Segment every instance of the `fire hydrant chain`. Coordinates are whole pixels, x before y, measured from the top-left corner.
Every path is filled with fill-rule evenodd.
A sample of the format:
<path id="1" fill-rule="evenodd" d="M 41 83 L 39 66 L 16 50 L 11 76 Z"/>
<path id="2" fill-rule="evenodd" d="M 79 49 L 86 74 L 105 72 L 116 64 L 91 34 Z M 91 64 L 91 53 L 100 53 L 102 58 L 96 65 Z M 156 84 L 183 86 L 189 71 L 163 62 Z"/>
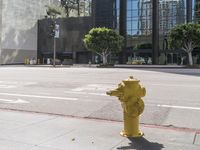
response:
<path id="1" fill-rule="evenodd" d="M 142 98 L 140 97 L 144 97 L 146 94 L 146 89 L 138 83 L 141 82 L 131 76 L 128 79 L 124 80 L 120 83 L 116 89 L 112 90 L 107 92 L 107 95 L 114 96 L 118 97 L 118 98 L 121 103 L 123 109 L 124 119 L 124 130 L 119 133 L 123 136 L 128 137 L 139 137 L 143 136 L 143 134 L 139 129 L 139 116 L 143 113 L 144 109 L 144 102 Z"/>

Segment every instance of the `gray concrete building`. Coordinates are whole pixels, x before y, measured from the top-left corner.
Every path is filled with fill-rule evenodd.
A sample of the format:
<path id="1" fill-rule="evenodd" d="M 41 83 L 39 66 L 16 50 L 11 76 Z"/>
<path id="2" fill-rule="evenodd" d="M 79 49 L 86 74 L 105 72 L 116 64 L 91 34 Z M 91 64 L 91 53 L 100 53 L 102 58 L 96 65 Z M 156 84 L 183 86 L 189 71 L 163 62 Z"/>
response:
<path id="1" fill-rule="evenodd" d="M 30 58 L 37 57 L 37 20 L 43 18 L 46 14 L 46 7 L 44 6 L 54 3 L 55 3 L 59 0 L 0 0 L 0 64 L 4 64 L 23 63 L 25 58 Z"/>
<path id="2" fill-rule="evenodd" d="M 91 58 L 91 52 L 86 49 L 83 42 L 83 38 L 89 31 L 93 26 L 93 21 L 91 16 L 88 16 L 84 17 L 78 17 L 60 18 L 56 19 L 56 24 L 60 25 L 59 28 L 60 33 L 59 34 L 59 38 L 55 38 L 56 45 L 55 43 L 56 58 L 60 60 L 63 64 L 82 63 L 88 63 L 88 62 Z M 53 21 L 49 18 L 45 19 L 43 19 L 38 21 L 38 58 L 40 62 L 46 64 L 48 58 L 53 58 L 54 46 L 54 41 L 53 37 L 50 36 L 51 31 L 50 28 L 49 28 Z"/>

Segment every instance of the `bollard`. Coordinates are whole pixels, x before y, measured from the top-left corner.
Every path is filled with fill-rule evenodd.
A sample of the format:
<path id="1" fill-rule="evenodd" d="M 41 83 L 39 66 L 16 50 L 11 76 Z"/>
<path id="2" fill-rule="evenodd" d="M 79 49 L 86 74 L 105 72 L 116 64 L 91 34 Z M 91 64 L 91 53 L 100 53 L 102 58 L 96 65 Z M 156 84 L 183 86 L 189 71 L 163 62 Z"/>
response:
<path id="1" fill-rule="evenodd" d="M 141 115 L 144 110 L 144 103 L 141 97 L 144 97 L 146 94 L 146 90 L 143 86 L 139 84 L 140 81 L 130 76 L 128 79 L 124 80 L 119 84 L 118 83 L 118 88 L 115 89 L 110 91 L 106 92 L 107 95 L 114 96 L 118 97 L 118 98 L 121 103 L 123 109 L 124 121 L 124 128 L 120 133 L 122 136 L 127 137 L 140 137 L 144 135 L 140 130 L 139 127 L 139 119 L 140 113 Z"/>

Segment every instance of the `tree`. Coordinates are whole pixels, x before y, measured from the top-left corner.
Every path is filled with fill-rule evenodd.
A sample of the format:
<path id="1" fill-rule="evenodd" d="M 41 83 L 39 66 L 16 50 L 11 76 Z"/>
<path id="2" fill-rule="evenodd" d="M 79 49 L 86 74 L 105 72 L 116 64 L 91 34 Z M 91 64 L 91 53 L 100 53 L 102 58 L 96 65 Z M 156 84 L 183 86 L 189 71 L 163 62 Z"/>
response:
<path id="1" fill-rule="evenodd" d="M 78 17 L 85 14 L 90 8 L 86 8 L 89 7 L 91 7 L 91 0 L 60 0 L 60 4 L 62 8 L 63 7 L 65 10 L 67 18 L 68 17 L 72 16 L 72 15 L 76 17 L 78 16 Z M 75 13 L 76 12 L 78 13 Z"/>
<path id="2" fill-rule="evenodd" d="M 71 10 L 75 10 L 76 9 L 77 1 L 73 0 L 61 0 L 60 3 L 61 1 L 61 6 L 65 9 L 66 15 L 68 18 L 70 16 L 70 12 Z"/>
<path id="3" fill-rule="evenodd" d="M 188 55 L 189 65 L 193 65 L 192 52 L 194 48 L 200 45 L 200 24 L 196 24 L 188 23 L 190 24 L 186 24 L 178 25 L 171 29 L 168 36 L 169 46 L 172 48 L 179 48 L 185 51 Z"/>
<path id="4" fill-rule="evenodd" d="M 120 51 L 123 45 L 123 42 L 124 38 L 114 31 L 114 30 L 106 28 L 94 28 L 90 30 L 88 34 L 86 34 L 83 40 L 85 45 L 88 50 L 93 51 L 100 55 L 103 59 L 103 64 L 107 64 L 107 58 L 111 53 L 112 52 L 116 52 Z"/>
<path id="5" fill-rule="evenodd" d="M 150 43 L 143 43 L 138 45 L 134 48 L 139 49 L 152 49 L 152 44 Z"/>
<path id="6" fill-rule="evenodd" d="M 57 18 L 59 16 L 61 16 L 62 17 L 64 12 L 63 11 L 62 7 L 59 6 L 54 4 L 55 5 L 46 5 L 47 8 L 46 12 L 48 17 L 49 15 L 49 17 L 54 19 Z"/>

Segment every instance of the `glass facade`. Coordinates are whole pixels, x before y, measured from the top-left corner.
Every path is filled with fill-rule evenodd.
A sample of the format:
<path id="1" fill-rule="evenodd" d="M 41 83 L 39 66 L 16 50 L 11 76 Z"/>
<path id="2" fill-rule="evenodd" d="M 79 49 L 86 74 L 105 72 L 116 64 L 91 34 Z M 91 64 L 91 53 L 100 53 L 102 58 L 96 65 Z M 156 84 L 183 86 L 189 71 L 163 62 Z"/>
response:
<path id="1" fill-rule="evenodd" d="M 193 8 L 193 10 L 192 8 L 193 12 L 192 15 L 193 13 L 193 19 L 195 23 L 200 23 L 200 0 L 193 0 L 193 4 L 192 2 L 193 6 L 192 4 Z"/>
<path id="2" fill-rule="evenodd" d="M 116 28 L 117 23 L 116 21 L 116 17 L 115 19 L 116 14 L 114 13 L 118 12 L 116 10 L 115 0 L 93 0 L 93 15 L 95 22 L 94 20 L 95 24 L 95 27 L 103 27 L 112 28 Z"/>
<path id="3" fill-rule="evenodd" d="M 121 35 L 125 36 L 125 42 L 126 48 L 120 55 L 123 63 L 129 59 L 127 58 L 137 55 L 141 55 L 145 57 L 150 57 L 157 58 L 163 55 L 163 59 L 167 58 L 168 53 L 174 53 L 178 56 L 179 51 L 172 52 L 168 46 L 167 35 L 170 30 L 177 25 L 187 23 L 189 22 L 200 23 L 200 0 L 93 0 L 95 7 L 94 6 L 95 26 L 98 27 L 104 27 L 113 28 L 117 30 Z M 172 62 L 177 62 L 178 58 L 177 59 Z M 158 24 L 158 27 L 154 26 Z M 155 58 L 153 62 L 155 63 Z"/>
<path id="4" fill-rule="evenodd" d="M 160 11 L 159 12 L 160 24 L 160 28 L 159 30 L 160 34 L 167 34 L 168 31 L 173 27 L 178 24 L 182 24 L 186 22 L 186 5 L 184 0 L 160 0 L 160 4 L 159 7 Z"/>
<path id="5" fill-rule="evenodd" d="M 144 41 L 149 43 L 151 42 L 152 26 L 152 5 L 150 0 L 127 0 L 127 47 L 134 47 Z"/>
<path id="6" fill-rule="evenodd" d="M 114 18 L 115 22 L 115 26 L 114 24 L 116 30 L 119 31 L 119 23 L 120 25 L 119 19 L 120 11 L 119 13 L 120 9 L 120 0 L 115 0 L 114 3 L 115 1 L 114 6 L 114 11 L 113 9 L 115 20 Z"/>
<path id="7" fill-rule="evenodd" d="M 137 45 L 144 44 L 150 44 L 152 40 L 152 1 L 150 0 L 127 0 L 127 47 L 136 47 Z M 184 0 L 160 0 L 159 3 L 159 31 L 160 39 L 162 40 L 170 29 L 176 25 L 178 24 L 185 23 L 186 19 L 186 5 Z"/>

